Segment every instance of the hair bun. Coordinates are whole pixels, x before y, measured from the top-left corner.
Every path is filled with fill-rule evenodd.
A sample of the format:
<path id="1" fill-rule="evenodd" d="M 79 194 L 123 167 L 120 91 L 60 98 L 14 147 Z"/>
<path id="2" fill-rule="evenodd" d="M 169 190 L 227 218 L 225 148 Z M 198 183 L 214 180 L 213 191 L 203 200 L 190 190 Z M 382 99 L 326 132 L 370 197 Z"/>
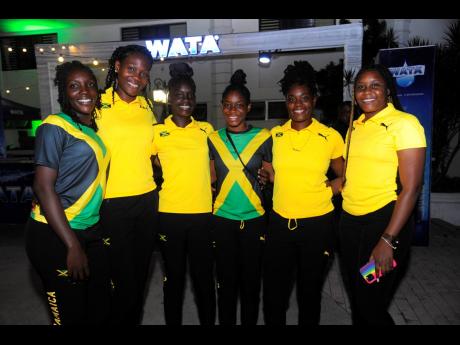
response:
<path id="1" fill-rule="evenodd" d="M 170 76 L 173 78 L 180 77 L 184 77 L 191 78 L 193 75 L 193 70 L 187 63 L 181 62 L 177 62 L 179 63 L 174 63 L 170 65 L 169 64 Z"/>
<path id="2" fill-rule="evenodd" d="M 235 71 L 231 78 L 230 83 L 231 84 L 241 85 L 245 85 L 247 83 L 246 80 L 246 75 L 242 69 L 239 69 Z"/>

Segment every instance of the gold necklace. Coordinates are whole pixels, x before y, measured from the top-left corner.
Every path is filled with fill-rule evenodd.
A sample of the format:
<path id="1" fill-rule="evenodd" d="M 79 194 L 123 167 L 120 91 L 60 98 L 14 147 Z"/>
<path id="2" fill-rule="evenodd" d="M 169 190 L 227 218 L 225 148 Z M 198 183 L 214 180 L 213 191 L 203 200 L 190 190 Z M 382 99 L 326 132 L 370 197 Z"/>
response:
<path id="1" fill-rule="evenodd" d="M 289 140 L 293 151 L 300 152 L 307 144 L 308 143 L 311 136 L 311 135 L 309 132 L 307 138 L 305 139 L 303 144 L 300 146 L 295 146 L 292 137 L 293 134 L 292 131 L 288 131 Z M 299 132 L 295 134 L 297 135 L 301 135 L 299 130 L 295 132 Z"/>

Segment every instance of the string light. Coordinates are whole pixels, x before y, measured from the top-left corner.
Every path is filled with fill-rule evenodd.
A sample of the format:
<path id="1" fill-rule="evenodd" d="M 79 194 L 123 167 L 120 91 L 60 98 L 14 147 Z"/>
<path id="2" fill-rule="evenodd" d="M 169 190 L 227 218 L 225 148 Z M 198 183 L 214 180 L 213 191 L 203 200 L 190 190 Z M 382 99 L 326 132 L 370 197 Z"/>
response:
<path id="1" fill-rule="evenodd" d="M 69 57 L 77 59 L 85 60 L 87 62 L 81 61 L 84 63 L 90 63 L 94 66 L 99 66 L 98 69 L 102 72 L 106 72 L 106 68 L 101 66 L 98 58 L 92 58 L 85 56 L 75 55 L 75 50 L 78 49 L 75 45 L 70 45 L 68 46 L 64 45 L 54 47 L 50 47 L 51 52 L 55 53 L 58 50 L 62 50 L 57 59 L 58 63 L 62 63 L 65 61 L 65 57 Z M 5 94 L 12 95 L 15 91 L 22 90 L 27 92 L 31 91 L 31 86 L 22 86 L 20 87 L 15 87 L 2 90 Z M 35 50 L 41 54 L 45 54 L 45 48 L 41 47 L 37 47 Z M 13 47 L 9 47 L 6 49 L 10 52 L 14 51 Z M 22 52 L 27 52 L 27 48 L 21 48 Z"/>
<path id="2" fill-rule="evenodd" d="M 16 91 L 22 92 L 26 91 L 27 92 L 31 91 L 32 87 L 32 86 L 35 87 L 38 85 L 36 84 L 32 84 L 32 85 L 28 85 L 15 87 L 6 89 L 3 90 L 2 93 L 4 92 L 4 93 L 9 95 L 14 93 Z"/>

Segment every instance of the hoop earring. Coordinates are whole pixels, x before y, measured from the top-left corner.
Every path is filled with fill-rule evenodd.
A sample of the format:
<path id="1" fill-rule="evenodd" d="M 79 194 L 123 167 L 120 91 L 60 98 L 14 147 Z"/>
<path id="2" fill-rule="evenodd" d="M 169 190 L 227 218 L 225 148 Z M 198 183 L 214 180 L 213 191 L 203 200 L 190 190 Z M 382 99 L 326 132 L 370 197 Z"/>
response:
<path id="1" fill-rule="evenodd" d="M 387 101 L 388 102 L 393 104 L 393 100 L 390 94 L 389 96 L 388 94 Z"/>

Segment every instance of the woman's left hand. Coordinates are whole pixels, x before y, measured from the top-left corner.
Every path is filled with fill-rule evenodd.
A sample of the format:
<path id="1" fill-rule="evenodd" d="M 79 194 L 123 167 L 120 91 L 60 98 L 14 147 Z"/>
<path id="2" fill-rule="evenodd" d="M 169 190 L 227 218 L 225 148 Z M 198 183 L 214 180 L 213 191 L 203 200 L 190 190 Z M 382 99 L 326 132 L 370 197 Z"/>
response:
<path id="1" fill-rule="evenodd" d="M 382 239 L 380 239 L 377 244 L 374 248 L 371 254 L 369 261 L 374 260 L 375 262 L 375 270 L 377 278 L 386 274 L 393 270 L 393 249 Z"/>

